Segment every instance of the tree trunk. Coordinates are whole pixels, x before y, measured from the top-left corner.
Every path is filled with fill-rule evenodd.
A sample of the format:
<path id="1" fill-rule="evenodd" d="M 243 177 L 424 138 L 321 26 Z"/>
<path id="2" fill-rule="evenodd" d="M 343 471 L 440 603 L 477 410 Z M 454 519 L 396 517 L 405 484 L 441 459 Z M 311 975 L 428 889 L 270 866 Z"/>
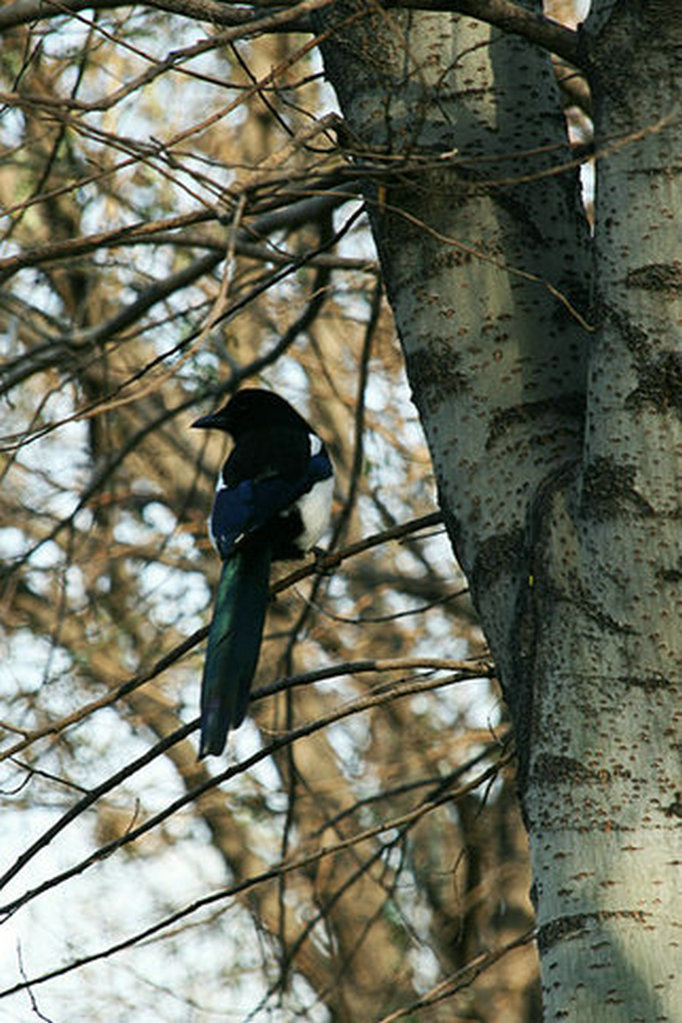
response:
<path id="1" fill-rule="evenodd" d="M 598 181 L 593 259 L 550 59 L 544 51 L 465 16 L 383 9 L 357 0 L 337 5 L 321 19 L 325 67 L 339 97 L 357 163 L 368 174 L 367 203 L 413 392 L 429 442 L 450 537 L 467 576 L 500 673 L 518 737 L 521 795 L 531 843 L 546 1019 L 608 1022 L 679 1019 L 680 838 L 679 685 L 682 643 L 680 606 L 682 391 L 679 193 L 680 3 L 598 5 L 585 38 L 585 60 L 597 108 Z"/>

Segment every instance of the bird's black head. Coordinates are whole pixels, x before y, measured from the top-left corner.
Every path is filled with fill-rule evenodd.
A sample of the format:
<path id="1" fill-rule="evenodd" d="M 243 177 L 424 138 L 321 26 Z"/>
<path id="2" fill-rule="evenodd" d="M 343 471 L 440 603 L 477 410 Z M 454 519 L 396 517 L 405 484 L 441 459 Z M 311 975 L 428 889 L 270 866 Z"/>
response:
<path id="1" fill-rule="evenodd" d="M 263 429 L 276 429 L 298 425 L 307 430 L 308 424 L 287 401 L 275 393 L 260 389 L 246 388 L 237 392 L 222 409 L 198 419 L 191 424 L 195 428 L 218 429 L 228 433 L 237 441 L 246 432 Z"/>

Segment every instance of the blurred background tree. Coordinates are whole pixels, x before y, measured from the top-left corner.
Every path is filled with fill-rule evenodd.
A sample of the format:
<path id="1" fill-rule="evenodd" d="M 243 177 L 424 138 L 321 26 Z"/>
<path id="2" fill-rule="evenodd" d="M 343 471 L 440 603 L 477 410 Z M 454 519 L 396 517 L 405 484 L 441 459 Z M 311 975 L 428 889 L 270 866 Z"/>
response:
<path id="1" fill-rule="evenodd" d="M 440 526 L 432 468 L 410 395 L 360 196 L 360 178 L 373 172 L 337 144 L 344 132 L 306 20 L 317 4 L 111 3 L 26 4 L 18 0 L 2 10 L 0 337 L 2 348 L 2 710 L 3 714 L 2 1019 L 100 1020 L 471 1020 L 516 1023 L 540 1018 L 526 844 L 516 803 L 505 713 L 465 583 Z M 219 567 L 204 530 L 216 469 L 227 452 L 220 438 L 196 436 L 187 426 L 245 382 L 276 388 L 309 417 L 330 447 L 337 473 L 334 528 L 325 572 L 281 577 L 269 613 L 251 717 L 222 760 L 196 762 L 196 721 L 204 626 Z M 589 140 L 589 102 L 582 79 L 556 61 L 574 139 Z M 571 23 L 576 13 L 567 3 L 554 12 Z"/>

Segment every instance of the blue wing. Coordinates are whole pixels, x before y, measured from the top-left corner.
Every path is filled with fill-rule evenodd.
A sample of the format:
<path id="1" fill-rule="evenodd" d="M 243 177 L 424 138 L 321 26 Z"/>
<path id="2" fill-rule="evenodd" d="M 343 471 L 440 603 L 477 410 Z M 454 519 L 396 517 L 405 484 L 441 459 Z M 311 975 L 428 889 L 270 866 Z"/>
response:
<path id="1" fill-rule="evenodd" d="M 327 453 L 323 447 L 314 456 L 307 459 L 305 472 L 292 478 L 273 472 L 254 478 L 243 479 L 234 486 L 222 485 L 216 493 L 210 523 L 211 536 L 222 558 L 227 559 L 242 538 L 264 529 L 276 519 L 287 514 L 295 505 L 298 499 L 308 492 L 316 482 L 330 478 L 333 470 Z"/>

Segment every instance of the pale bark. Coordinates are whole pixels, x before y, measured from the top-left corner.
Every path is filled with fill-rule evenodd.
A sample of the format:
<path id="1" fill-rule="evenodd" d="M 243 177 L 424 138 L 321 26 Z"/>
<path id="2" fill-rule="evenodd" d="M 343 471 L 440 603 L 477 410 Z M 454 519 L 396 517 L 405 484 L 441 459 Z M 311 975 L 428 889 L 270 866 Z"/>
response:
<path id="1" fill-rule="evenodd" d="M 588 273 L 588 236 L 576 199 L 574 171 L 561 169 L 569 157 L 547 54 L 463 16 L 382 11 L 362 2 L 339 4 L 323 24 L 336 30 L 324 47 L 326 69 L 339 95 L 353 144 L 396 170 L 367 192 L 373 227 L 417 405 L 429 440 L 450 537 L 469 577 L 482 621 L 499 665 L 519 744 L 522 794 L 533 859 L 546 1020 L 617 1022 L 679 1019 L 680 848 L 679 691 L 681 651 L 681 423 L 679 209 L 680 4 L 608 4 L 586 54 L 598 106 L 599 178 L 593 280 Z"/>
<path id="2" fill-rule="evenodd" d="M 608 14 L 593 42 L 592 74 L 599 159 L 596 207 L 594 314 L 601 324 L 590 358 L 585 449 L 576 484 L 556 499 L 554 521 L 544 556 L 547 572 L 540 659 L 546 666 L 538 680 L 531 778 L 527 801 L 531 828 L 548 1019 L 616 1021 L 679 1019 L 682 991 L 680 975 L 680 693 L 682 600 L 680 594 L 682 427 L 680 419 L 682 381 L 680 231 L 680 129 L 674 111 L 680 107 L 682 77 L 678 35 L 682 7 L 678 4 L 622 4 L 596 11 L 595 23 Z"/>

